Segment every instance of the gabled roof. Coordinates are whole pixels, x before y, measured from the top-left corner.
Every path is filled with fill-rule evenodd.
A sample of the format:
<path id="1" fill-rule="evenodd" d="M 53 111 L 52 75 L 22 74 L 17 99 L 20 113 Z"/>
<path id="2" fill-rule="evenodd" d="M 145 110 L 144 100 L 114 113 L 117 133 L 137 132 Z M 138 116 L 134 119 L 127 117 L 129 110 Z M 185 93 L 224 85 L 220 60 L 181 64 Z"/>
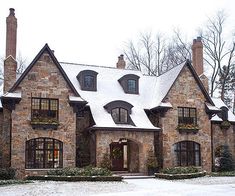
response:
<path id="1" fill-rule="evenodd" d="M 48 44 L 45 44 L 44 46 L 33 60 L 29 66 L 26 69 L 13 86 L 9 91 L 9 92 L 13 92 L 18 87 L 21 82 L 29 72 L 37 61 L 39 60 L 43 53 L 47 52 L 50 56 L 54 63 L 57 67 L 61 73 L 68 85 L 73 91 L 74 92 L 76 96 L 80 96 L 79 95 L 75 88 L 68 77 L 65 73 L 60 64 L 54 55 L 54 54 L 50 48 L 49 48 Z"/>
<path id="2" fill-rule="evenodd" d="M 212 98 L 213 102 L 214 102 L 216 107 L 219 108 L 224 107 L 228 108 L 228 121 L 233 122 L 235 122 L 235 116 L 229 109 L 225 104 L 220 98 Z M 216 116 L 212 117 L 211 121 L 216 121 L 220 122 L 223 121 L 218 115 L 214 115 Z"/>
<path id="3" fill-rule="evenodd" d="M 179 76 L 185 66 L 187 66 L 205 97 L 206 101 L 213 106 L 214 104 L 196 73 L 190 62 L 191 61 L 186 61 L 158 77 L 154 76 L 145 76 L 140 71 L 124 69 L 119 69 L 108 67 L 67 63 L 60 63 L 71 82 L 83 99 L 87 101 L 90 107 L 93 118 L 95 122 L 94 128 L 105 128 L 103 127 L 111 128 L 128 128 L 143 129 L 147 129 L 151 130 L 155 128 L 146 115 L 145 110 L 149 110 L 160 107 L 170 107 L 172 103 L 164 103 L 162 102 Z M 131 125 L 116 125 L 111 116 L 104 108 L 105 105 L 116 100 L 121 100 L 129 103 L 133 105 L 132 112 L 130 116 L 135 126 Z M 98 73 L 97 78 L 97 91 L 86 91 L 82 90 L 76 77 L 80 72 L 86 70 L 92 70 Z M 139 94 L 129 94 L 125 93 L 118 80 L 124 76 L 129 74 L 133 74 L 139 77 Z"/>

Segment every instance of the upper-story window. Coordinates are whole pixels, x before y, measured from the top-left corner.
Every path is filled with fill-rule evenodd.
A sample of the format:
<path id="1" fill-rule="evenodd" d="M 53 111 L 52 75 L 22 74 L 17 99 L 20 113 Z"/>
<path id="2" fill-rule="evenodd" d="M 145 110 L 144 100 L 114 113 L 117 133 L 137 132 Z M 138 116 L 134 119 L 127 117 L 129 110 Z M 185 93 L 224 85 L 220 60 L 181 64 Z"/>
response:
<path id="1" fill-rule="evenodd" d="M 122 87 L 125 93 L 134 94 L 138 94 L 139 92 L 139 76 L 133 74 L 129 74 L 124 76 L 118 80 Z"/>
<path id="2" fill-rule="evenodd" d="M 137 81 L 132 79 L 128 79 L 130 80 L 127 80 L 127 91 L 130 93 L 136 93 L 137 91 Z"/>
<path id="3" fill-rule="evenodd" d="M 31 120 L 34 122 L 42 122 L 49 123 L 58 122 L 58 99 L 41 98 L 37 98 L 33 97 L 31 101 L 32 101 L 32 105 Z"/>
<path id="4" fill-rule="evenodd" d="M 197 123 L 196 108 L 182 107 L 178 107 L 178 123 L 181 124 L 191 124 L 196 125 Z"/>
<path id="5" fill-rule="evenodd" d="M 113 119 L 115 123 L 126 124 L 128 123 L 128 111 L 126 109 L 122 108 L 114 108 L 113 110 L 112 108 L 111 114 Z"/>
<path id="6" fill-rule="evenodd" d="M 107 104 L 103 107 L 107 110 L 107 112 L 111 114 L 112 117 L 114 122 L 117 124 L 129 124 L 134 125 L 133 121 L 132 121 L 130 116 L 131 112 L 131 108 L 133 107 L 130 103 L 123 101 L 117 100 L 119 101 L 114 101 Z"/>
<path id="7" fill-rule="evenodd" d="M 90 70 L 84 70 L 80 72 L 77 76 L 77 78 L 80 84 L 81 88 L 81 90 L 92 91 L 96 91 L 97 89 L 97 75 L 98 73 L 94 71 Z"/>
<path id="8" fill-rule="evenodd" d="M 85 75 L 84 78 L 84 88 L 89 89 L 93 89 L 95 84 L 94 76 L 89 75 Z"/>

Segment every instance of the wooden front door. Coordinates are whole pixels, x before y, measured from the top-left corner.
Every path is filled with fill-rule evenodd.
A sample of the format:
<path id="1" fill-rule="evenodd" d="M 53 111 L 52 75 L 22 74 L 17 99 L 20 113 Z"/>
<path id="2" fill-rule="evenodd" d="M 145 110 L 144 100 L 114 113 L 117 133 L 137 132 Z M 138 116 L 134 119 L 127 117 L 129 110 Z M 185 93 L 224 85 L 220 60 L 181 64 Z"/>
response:
<path id="1" fill-rule="evenodd" d="M 122 143 L 114 142 L 110 145 L 111 158 L 112 168 L 113 171 L 122 171 L 124 170 L 124 166 L 123 149 L 123 145 Z"/>

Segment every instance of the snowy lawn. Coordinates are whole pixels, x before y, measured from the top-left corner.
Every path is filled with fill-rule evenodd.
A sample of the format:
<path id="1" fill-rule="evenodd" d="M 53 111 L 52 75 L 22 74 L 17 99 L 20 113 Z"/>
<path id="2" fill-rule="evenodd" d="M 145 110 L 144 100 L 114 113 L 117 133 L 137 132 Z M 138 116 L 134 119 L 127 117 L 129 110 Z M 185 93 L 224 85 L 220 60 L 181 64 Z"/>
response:
<path id="1" fill-rule="evenodd" d="M 124 182 L 51 182 L 37 182 L 30 184 L 18 185 L 4 186 L 0 187 L 0 195 L 9 196 L 36 196 L 40 195 L 47 196 L 59 196 L 63 195 L 74 196 L 84 195 L 115 196 L 115 195 L 120 196 L 126 195 L 129 196 L 151 196 L 158 195 L 156 196 L 167 195 L 186 195 L 191 196 L 195 195 L 200 196 L 200 195 L 207 196 L 213 195 L 214 196 L 220 196 L 224 195 L 229 196 L 235 195 L 235 177 L 203 177 L 201 178 L 172 181 L 156 179 L 132 179 L 124 180 Z"/>

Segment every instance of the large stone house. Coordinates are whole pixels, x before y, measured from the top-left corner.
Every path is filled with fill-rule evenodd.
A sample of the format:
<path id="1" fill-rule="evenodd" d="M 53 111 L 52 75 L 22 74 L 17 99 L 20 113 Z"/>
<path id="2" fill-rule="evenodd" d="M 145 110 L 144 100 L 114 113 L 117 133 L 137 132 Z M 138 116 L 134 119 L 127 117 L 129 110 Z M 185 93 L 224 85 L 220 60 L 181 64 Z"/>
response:
<path id="1" fill-rule="evenodd" d="M 19 177 L 35 174 L 42 174 L 51 169 L 66 167 L 80 167 L 91 164 L 99 167 L 106 156 L 110 157 L 112 171 L 147 172 L 147 160 L 149 151 L 153 150 L 161 167 L 185 166 L 192 165 L 200 167 L 209 172 L 213 169 L 216 148 L 225 144 L 229 146 L 235 159 L 235 137 L 234 131 L 235 117 L 220 99 L 212 99 L 207 92 L 208 85 L 207 80 L 203 72 L 203 52 L 202 43 L 200 38 L 195 39 L 192 46 L 193 54 L 193 63 L 187 61 L 173 68 L 160 76 L 145 76 L 139 71 L 125 69 L 125 63 L 123 55 L 119 56 L 116 68 L 58 62 L 53 52 L 47 44 L 43 47 L 20 77 L 16 80 L 16 43 L 17 21 L 15 17 L 14 9 L 10 9 L 10 13 L 7 19 L 6 56 L 4 63 L 4 85 L 1 99 L 2 105 L 0 112 L 0 167 L 12 167 L 17 169 Z"/>

